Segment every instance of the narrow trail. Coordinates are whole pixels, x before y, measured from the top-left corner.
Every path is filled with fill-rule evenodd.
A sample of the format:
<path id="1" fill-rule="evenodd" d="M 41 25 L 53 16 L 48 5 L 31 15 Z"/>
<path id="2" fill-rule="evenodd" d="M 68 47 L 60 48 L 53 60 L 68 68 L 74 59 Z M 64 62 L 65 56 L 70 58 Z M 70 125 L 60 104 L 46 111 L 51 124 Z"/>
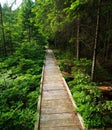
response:
<path id="1" fill-rule="evenodd" d="M 49 48 L 46 52 L 45 67 L 44 65 L 42 84 L 41 97 L 39 107 L 40 110 L 38 111 L 40 112 L 38 125 L 36 129 L 35 127 L 35 130 L 84 130 L 84 128 L 81 122 L 80 118 L 76 112 L 74 112 L 74 107 L 72 99 L 68 88 L 67 87 L 66 82 L 65 82 L 57 64 L 56 65 L 56 60 L 51 49 L 50 51 Z"/>

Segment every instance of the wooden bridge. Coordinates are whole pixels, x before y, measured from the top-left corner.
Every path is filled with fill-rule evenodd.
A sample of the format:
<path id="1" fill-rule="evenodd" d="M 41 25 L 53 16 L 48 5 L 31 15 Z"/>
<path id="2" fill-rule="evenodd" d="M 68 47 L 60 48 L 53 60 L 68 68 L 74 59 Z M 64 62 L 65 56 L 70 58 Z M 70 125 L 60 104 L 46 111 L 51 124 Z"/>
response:
<path id="1" fill-rule="evenodd" d="M 43 74 L 41 82 L 41 93 L 39 102 L 38 107 L 39 115 L 39 119 L 36 123 L 35 126 L 35 130 L 84 130 L 84 126 L 83 125 L 82 120 L 79 114 L 74 111 L 76 106 L 75 105 L 70 92 L 66 83 L 60 71 L 55 58 L 52 51 L 52 50 L 47 49 L 46 54 L 45 64 L 43 68 Z"/>

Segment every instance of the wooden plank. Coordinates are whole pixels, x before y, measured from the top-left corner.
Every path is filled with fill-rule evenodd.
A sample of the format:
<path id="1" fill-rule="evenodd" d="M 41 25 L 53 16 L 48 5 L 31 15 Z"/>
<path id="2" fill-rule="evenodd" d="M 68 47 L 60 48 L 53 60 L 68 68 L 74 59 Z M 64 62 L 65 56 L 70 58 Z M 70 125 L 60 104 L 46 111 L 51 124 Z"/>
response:
<path id="1" fill-rule="evenodd" d="M 45 128 L 46 127 L 41 127 L 40 130 L 83 130 L 79 127 L 81 126 L 69 126 L 67 127 L 50 127 L 52 128 L 47 127 Z"/>
<path id="2" fill-rule="evenodd" d="M 63 84 L 61 83 L 57 83 L 59 84 L 52 82 L 54 83 L 44 83 L 43 85 L 43 89 L 44 91 L 57 90 L 64 90 L 65 88 Z"/>
<path id="3" fill-rule="evenodd" d="M 67 94 L 65 90 L 59 90 L 58 88 L 58 90 L 44 91 L 43 94 L 43 98 L 45 98 L 47 100 L 60 99 L 65 99 L 66 100 L 68 95 Z"/>

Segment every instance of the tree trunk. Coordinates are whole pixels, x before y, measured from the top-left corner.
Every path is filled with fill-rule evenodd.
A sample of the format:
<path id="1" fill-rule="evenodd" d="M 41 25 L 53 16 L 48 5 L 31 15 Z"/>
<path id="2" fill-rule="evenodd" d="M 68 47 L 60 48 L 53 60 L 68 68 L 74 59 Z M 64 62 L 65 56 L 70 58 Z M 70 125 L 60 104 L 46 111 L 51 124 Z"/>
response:
<path id="1" fill-rule="evenodd" d="M 12 20 L 11 22 L 12 18 L 12 8 L 13 6 L 16 2 L 16 0 L 14 0 L 11 4 L 9 8 L 10 8 L 10 16 L 9 27 L 10 29 L 9 34 L 9 38 L 10 50 L 11 54 L 13 54 L 14 48 L 13 48 L 12 35 L 12 30 L 11 32 L 12 28 Z"/>
<path id="2" fill-rule="evenodd" d="M 101 0 L 99 0 L 98 3 L 97 16 L 96 22 L 96 26 L 95 39 L 93 53 L 93 59 L 92 64 L 91 77 L 91 81 L 94 81 L 95 77 L 96 61 L 96 59 L 97 53 L 96 55 L 97 51 L 98 39 L 99 34 L 99 30 L 100 18 L 100 8 Z"/>
<path id="3" fill-rule="evenodd" d="M 77 22 L 77 43 L 76 47 L 77 45 L 76 49 L 77 47 L 77 52 L 76 57 L 78 61 L 80 58 L 80 47 L 79 43 L 80 45 L 79 40 L 80 28 L 80 21 L 78 17 Z"/>
<path id="4" fill-rule="evenodd" d="M 12 34 L 10 30 L 9 34 L 9 38 L 10 46 L 10 52 L 12 55 L 14 50 L 13 47 L 12 38 Z"/>
<path id="5" fill-rule="evenodd" d="M 11 21 L 12 14 L 11 16 L 12 11 L 11 13 L 11 6 L 10 9 L 10 15 L 9 28 L 10 29 L 9 32 L 9 39 L 8 37 L 9 41 L 8 39 L 9 42 L 10 52 L 12 55 L 13 51 L 12 38 L 11 28 L 12 26 L 10 25 L 12 24 Z"/>
<path id="6" fill-rule="evenodd" d="M 109 47 L 110 47 L 109 44 L 109 38 L 107 38 L 104 44 L 104 53 L 103 62 L 106 63 L 108 59 L 109 55 L 108 57 Z"/>
<path id="7" fill-rule="evenodd" d="M 2 40 L 3 44 L 2 42 L 3 48 L 3 53 L 5 57 L 7 54 L 5 41 L 5 35 L 3 22 L 3 17 L 1 4 L 0 2 L 0 17 L 1 21 L 0 19 L 1 25 L 2 34 L 2 38 L 3 42 Z"/>
<path id="8" fill-rule="evenodd" d="M 109 60 L 110 56 L 109 58 L 109 50 L 111 46 L 110 44 L 111 42 L 110 43 L 111 39 L 110 35 L 112 34 L 108 34 L 109 29 L 110 31 L 111 25 L 111 13 L 109 12 L 106 18 L 106 25 L 105 25 L 107 30 L 105 39 L 104 48 L 104 63 L 108 62 L 106 61 Z"/>

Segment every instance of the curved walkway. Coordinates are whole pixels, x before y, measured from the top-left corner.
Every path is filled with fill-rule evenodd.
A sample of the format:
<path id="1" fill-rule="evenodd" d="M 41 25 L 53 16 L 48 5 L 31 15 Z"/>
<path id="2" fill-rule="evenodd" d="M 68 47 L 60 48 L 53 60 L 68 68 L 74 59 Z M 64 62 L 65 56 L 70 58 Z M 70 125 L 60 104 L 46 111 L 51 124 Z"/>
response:
<path id="1" fill-rule="evenodd" d="M 62 75 L 57 64 L 56 65 L 56 60 L 54 56 L 52 51 L 48 49 L 46 52 L 46 58 L 44 67 L 43 71 L 43 75 L 41 93 L 41 97 L 39 107 L 39 114 L 40 112 L 38 126 L 35 130 L 84 130 L 84 128 L 81 122 L 80 116 L 75 112 L 74 111 L 74 106 L 73 101 L 71 97 L 70 93 L 65 81 L 64 80 Z"/>

